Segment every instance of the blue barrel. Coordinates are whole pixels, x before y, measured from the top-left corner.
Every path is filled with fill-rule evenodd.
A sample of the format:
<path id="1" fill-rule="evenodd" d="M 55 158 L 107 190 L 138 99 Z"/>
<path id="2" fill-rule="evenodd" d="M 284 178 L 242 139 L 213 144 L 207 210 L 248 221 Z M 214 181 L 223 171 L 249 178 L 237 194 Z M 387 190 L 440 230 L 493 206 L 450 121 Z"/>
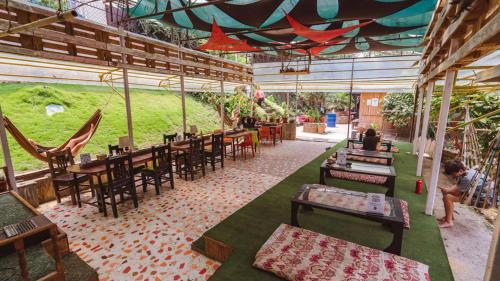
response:
<path id="1" fill-rule="evenodd" d="M 334 113 L 328 113 L 327 116 L 327 127 L 336 127 L 336 114 Z"/>

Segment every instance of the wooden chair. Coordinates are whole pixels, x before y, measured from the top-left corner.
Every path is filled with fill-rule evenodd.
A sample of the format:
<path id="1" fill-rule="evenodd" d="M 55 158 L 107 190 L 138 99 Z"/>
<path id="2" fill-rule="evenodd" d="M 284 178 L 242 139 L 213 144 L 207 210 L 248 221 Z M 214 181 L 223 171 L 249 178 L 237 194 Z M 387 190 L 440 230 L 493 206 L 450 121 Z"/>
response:
<path id="1" fill-rule="evenodd" d="M 143 189 L 144 192 L 146 192 L 148 184 L 153 184 L 156 190 L 156 194 L 159 195 L 160 193 L 161 185 L 166 182 L 169 182 L 172 189 L 174 188 L 173 171 L 171 149 L 171 145 L 169 142 L 168 144 L 159 146 L 154 146 L 151 148 L 152 158 L 152 167 L 147 167 L 142 170 L 141 174 Z"/>
<path id="2" fill-rule="evenodd" d="M 186 173 L 185 174 L 185 181 L 188 177 L 188 172 L 191 176 L 191 180 L 194 180 L 194 174 L 200 170 L 202 171 L 203 176 L 205 176 L 205 162 L 204 149 L 203 138 L 193 138 L 189 140 L 189 150 L 183 154 L 182 161 L 178 162 L 181 179 L 182 177 L 182 172 Z"/>
<path id="3" fill-rule="evenodd" d="M 54 190 L 58 204 L 61 203 L 61 196 L 60 191 L 69 190 L 71 198 L 72 204 L 81 207 L 80 192 L 80 184 L 88 181 L 90 188 L 93 194 L 93 188 L 91 179 L 86 175 L 76 174 L 68 172 L 67 169 L 70 165 L 74 165 L 74 160 L 69 149 L 56 152 L 46 152 Z"/>
<path id="4" fill-rule="evenodd" d="M 125 150 L 118 145 L 108 145 L 109 156 L 114 156 L 122 154 L 124 151 Z"/>
<path id="5" fill-rule="evenodd" d="M 105 162 L 106 168 L 107 182 L 105 186 L 104 194 L 99 195 L 102 204 L 104 215 L 107 216 L 106 203 L 112 206 L 113 215 L 116 219 L 118 216 L 117 204 L 122 203 L 126 200 L 133 200 L 134 207 L 138 209 L 138 202 L 136 193 L 131 153 L 126 153 L 128 154 L 118 156 L 108 157 Z M 120 195 L 120 201 L 116 202 L 116 195 Z M 110 203 L 106 202 L 106 199 L 110 199 Z M 128 199 L 125 195 L 129 195 Z"/>
<path id="6" fill-rule="evenodd" d="M 174 134 L 169 134 L 171 135 L 163 134 L 163 143 L 165 144 L 175 142 L 178 134 L 176 133 Z"/>
<path id="7" fill-rule="evenodd" d="M 224 156 L 223 135 L 224 134 L 221 133 L 217 134 L 212 134 L 211 141 L 211 146 L 204 151 L 205 155 L 205 160 L 208 164 L 207 160 L 210 160 L 210 163 L 212 167 L 212 170 L 215 171 L 215 164 L 217 163 L 221 163 L 221 168 L 225 167 L 224 166 Z"/>
<path id="8" fill-rule="evenodd" d="M 194 135 L 194 134 L 186 132 L 183 133 L 183 138 L 184 140 L 188 140 L 192 138 Z"/>

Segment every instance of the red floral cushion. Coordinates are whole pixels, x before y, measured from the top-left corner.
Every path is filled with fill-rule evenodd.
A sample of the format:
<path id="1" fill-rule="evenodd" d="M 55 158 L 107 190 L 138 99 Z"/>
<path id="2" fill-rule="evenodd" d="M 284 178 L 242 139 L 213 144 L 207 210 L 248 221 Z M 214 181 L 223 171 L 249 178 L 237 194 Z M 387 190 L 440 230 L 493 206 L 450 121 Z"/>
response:
<path id="1" fill-rule="evenodd" d="M 312 280 L 319 281 L 323 280 L 342 281 L 346 280 L 353 281 L 421 281 L 430 281 L 427 265 L 399 256 L 324 235 L 318 233 L 284 224 L 281 224 L 256 254 L 253 266 L 263 270 L 269 271 L 282 278 L 299 281 Z"/>
<path id="2" fill-rule="evenodd" d="M 330 175 L 335 178 L 350 180 L 375 184 L 382 185 L 387 181 L 387 177 L 383 176 L 371 175 L 354 173 L 343 171 L 330 170 Z"/>

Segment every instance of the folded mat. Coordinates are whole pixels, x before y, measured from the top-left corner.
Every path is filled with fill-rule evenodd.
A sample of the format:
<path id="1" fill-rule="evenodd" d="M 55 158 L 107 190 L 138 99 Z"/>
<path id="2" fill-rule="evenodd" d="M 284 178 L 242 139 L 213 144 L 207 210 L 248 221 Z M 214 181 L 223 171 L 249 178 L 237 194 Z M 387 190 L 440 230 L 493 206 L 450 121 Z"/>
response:
<path id="1" fill-rule="evenodd" d="M 271 272 L 280 277 L 289 280 L 351 280 L 384 281 L 395 280 L 430 281 L 427 265 L 399 256 L 356 244 L 285 224 L 281 224 L 259 250 L 256 255 L 253 266 L 263 270 Z"/>

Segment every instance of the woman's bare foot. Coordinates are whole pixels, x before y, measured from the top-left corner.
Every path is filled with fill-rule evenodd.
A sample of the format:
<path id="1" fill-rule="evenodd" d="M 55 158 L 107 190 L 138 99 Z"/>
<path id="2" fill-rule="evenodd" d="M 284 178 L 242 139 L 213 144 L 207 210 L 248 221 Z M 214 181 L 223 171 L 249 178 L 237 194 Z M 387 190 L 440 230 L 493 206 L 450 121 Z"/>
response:
<path id="1" fill-rule="evenodd" d="M 444 222 L 439 223 L 439 227 L 442 228 L 449 228 L 453 226 L 453 222 L 444 221 Z"/>

